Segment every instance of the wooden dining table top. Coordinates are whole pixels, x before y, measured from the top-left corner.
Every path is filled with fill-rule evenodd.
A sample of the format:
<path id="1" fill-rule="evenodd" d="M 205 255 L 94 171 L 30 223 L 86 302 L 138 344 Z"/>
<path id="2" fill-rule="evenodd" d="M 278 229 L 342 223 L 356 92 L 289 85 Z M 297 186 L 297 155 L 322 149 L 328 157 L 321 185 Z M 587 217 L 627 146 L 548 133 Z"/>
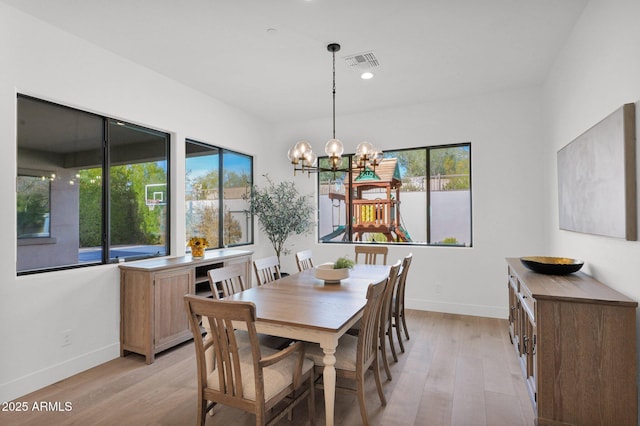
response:
<path id="1" fill-rule="evenodd" d="M 229 296 L 224 300 L 249 301 L 255 303 L 257 320 L 277 324 L 307 328 L 331 332 L 339 331 L 345 324 L 362 311 L 366 303 L 366 294 L 368 285 L 385 279 L 389 272 L 389 266 L 356 264 L 350 272 L 350 277 L 335 284 L 327 284 L 322 280 L 315 278 L 314 269 L 306 270 Z"/>

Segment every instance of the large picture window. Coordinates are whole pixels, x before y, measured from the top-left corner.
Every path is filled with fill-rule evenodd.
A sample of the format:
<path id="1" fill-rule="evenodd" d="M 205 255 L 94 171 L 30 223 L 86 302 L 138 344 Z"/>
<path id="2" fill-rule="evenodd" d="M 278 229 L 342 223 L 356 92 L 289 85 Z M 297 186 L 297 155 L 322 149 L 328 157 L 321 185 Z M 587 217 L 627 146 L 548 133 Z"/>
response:
<path id="1" fill-rule="evenodd" d="M 385 151 L 383 162 L 376 167 L 359 170 L 354 168 L 351 172 L 320 172 L 318 181 L 319 231 L 318 237 L 320 242 L 344 242 L 457 246 L 472 247 L 471 180 L 471 143 Z M 347 155 L 343 160 L 342 168 L 347 169 L 351 158 Z M 328 159 L 320 158 L 320 166 L 328 167 Z"/>
<path id="2" fill-rule="evenodd" d="M 250 193 L 252 185 L 252 157 L 192 140 L 186 140 L 186 234 L 187 242 L 192 237 L 205 237 L 209 248 L 218 248 L 253 243 L 252 216 L 246 196 Z"/>
<path id="3" fill-rule="evenodd" d="M 165 255 L 169 252 L 168 241 L 168 150 L 169 136 L 165 133 L 18 94 L 17 102 L 18 120 L 18 161 L 17 194 L 18 252 L 17 273 L 22 274 Z"/>

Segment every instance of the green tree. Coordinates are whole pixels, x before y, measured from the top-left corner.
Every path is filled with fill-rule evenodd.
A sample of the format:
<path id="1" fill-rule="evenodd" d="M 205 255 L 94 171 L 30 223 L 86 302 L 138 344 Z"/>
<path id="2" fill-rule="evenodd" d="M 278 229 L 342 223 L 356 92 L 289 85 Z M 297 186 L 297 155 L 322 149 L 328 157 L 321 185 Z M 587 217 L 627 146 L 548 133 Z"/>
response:
<path id="1" fill-rule="evenodd" d="M 250 185 L 249 176 L 246 172 L 238 173 L 232 170 L 225 170 L 224 175 L 223 186 L 226 188 L 245 188 Z"/>
<path id="2" fill-rule="evenodd" d="M 403 170 L 403 177 L 417 177 L 426 176 L 426 149 L 415 149 L 413 150 L 408 150 L 385 153 L 385 158 L 397 158 L 400 166 Z"/>
<path id="3" fill-rule="evenodd" d="M 210 170 L 206 175 L 195 177 L 191 177 L 191 172 L 187 172 L 187 186 L 192 189 L 186 193 L 186 201 L 194 200 L 217 199 L 219 179 L 218 170 Z"/>
<path id="4" fill-rule="evenodd" d="M 203 202 L 195 206 L 188 215 L 192 224 L 191 231 L 187 234 L 187 239 L 194 237 L 205 237 L 210 247 L 220 247 L 219 240 L 219 213 L 218 208 L 207 202 Z M 226 209 L 224 215 L 224 223 L 223 236 L 225 245 L 234 244 L 241 240 L 242 234 L 242 229 L 239 222 L 233 218 L 231 212 Z"/>
<path id="5" fill-rule="evenodd" d="M 166 172 L 160 165 L 154 162 L 148 162 L 110 167 L 109 174 L 110 215 L 109 220 L 111 245 L 134 244 L 164 244 L 166 237 L 164 233 L 166 218 L 166 207 L 150 209 L 146 206 L 146 185 L 150 183 L 161 183 L 166 182 Z M 93 247 L 102 245 L 102 168 L 80 170 L 80 247 Z"/>
<path id="6" fill-rule="evenodd" d="M 146 197 L 146 184 L 167 183 L 166 170 L 155 162 L 148 162 L 146 163 L 139 163 L 126 166 L 128 174 L 133 195 L 135 199 L 131 204 L 135 205 L 137 211 L 136 214 L 138 221 L 139 238 L 138 243 L 149 244 L 164 244 L 166 239 L 164 233 L 166 221 L 166 206 L 159 206 L 159 208 L 150 209 L 145 203 Z"/>
<path id="7" fill-rule="evenodd" d="M 223 236 L 225 245 L 229 245 L 237 243 L 242 237 L 242 229 L 239 222 L 233 218 L 233 216 L 231 212 L 227 210 L 224 216 L 224 225 Z"/>
<path id="8" fill-rule="evenodd" d="M 197 220 L 198 226 L 193 230 L 194 234 L 187 237 L 199 237 L 204 236 L 207 240 L 210 247 L 219 247 L 218 228 L 219 230 L 219 219 L 218 208 L 215 207 L 208 203 L 202 203 L 202 205 L 196 209 Z"/>
<path id="9" fill-rule="evenodd" d="M 102 169 L 99 168 L 79 170 L 80 179 L 79 198 L 79 231 L 80 247 L 95 247 L 102 245 L 102 216 L 103 212 L 102 199 Z"/>
<path id="10" fill-rule="evenodd" d="M 254 186 L 251 194 L 248 198 L 252 211 L 258 218 L 261 228 L 270 240 L 279 260 L 282 254 L 287 255 L 289 251 L 284 244 L 294 234 L 309 234 L 315 225 L 313 218 L 314 207 L 312 195 L 300 195 L 293 181 L 286 181 L 276 184 L 266 175 L 264 175 L 268 183 L 265 187 Z"/>
<path id="11" fill-rule="evenodd" d="M 18 176 L 17 183 L 17 223 L 18 227 L 17 232 L 18 236 L 33 234 L 41 229 L 44 224 L 46 214 L 49 213 L 49 200 L 50 180 L 28 176 Z"/>
<path id="12" fill-rule="evenodd" d="M 432 149 L 430 152 L 430 172 L 431 176 L 439 175 L 443 176 L 448 175 L 459 175 L 450 177 L 448 183 L 444 189 L 449 190 L 469 189 L 470 185 L 469 175 L 470 171 L 469 151 L 467 147 L 449 147 L 451 148 Z"/>
<path id="13" fill-rule="evenodd" d="M 140 243 L 144 241 L 142 237 L 143 218 L 139 216 L 139 211 L 138 204 L 145 199 L 143 193 L 140 199 L 136 198 L 135 186 L 132 166 L 127 165 L 123 166 L 115 166 L 110 168 L 109 184 L 110 200 L 110 217 L 109 219 L 111 244 L 116 245 Z"/>

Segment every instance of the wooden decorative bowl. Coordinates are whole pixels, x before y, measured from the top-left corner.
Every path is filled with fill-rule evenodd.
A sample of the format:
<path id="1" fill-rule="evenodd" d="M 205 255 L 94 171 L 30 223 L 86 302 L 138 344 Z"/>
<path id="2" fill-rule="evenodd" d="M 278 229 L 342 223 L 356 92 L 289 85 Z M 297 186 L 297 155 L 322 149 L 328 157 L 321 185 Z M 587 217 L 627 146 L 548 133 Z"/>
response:
<path id="1" fill-rule="evenodd" d="M 531 256 L 526 257 L 521 257 L 520 259 L 523 265 L 534 272 L 553 275 L 564 275 L 576 272 L 584 265 L 584 262 L 579 260 L 569 258 L 559 257 Z"/>

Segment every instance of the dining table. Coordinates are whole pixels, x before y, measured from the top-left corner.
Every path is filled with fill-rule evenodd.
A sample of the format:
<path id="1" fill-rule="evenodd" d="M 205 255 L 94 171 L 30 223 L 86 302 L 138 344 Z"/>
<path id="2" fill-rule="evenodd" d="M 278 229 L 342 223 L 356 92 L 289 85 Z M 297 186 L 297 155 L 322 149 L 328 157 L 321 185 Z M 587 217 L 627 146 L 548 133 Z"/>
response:
<path id="1" fill-rule="evenodd" d="M 260 333 L 317 343 L 322 347 L 324 355 L 323 381 L 325 405 L 325 425 L 334 425 L 334 410 L 336 383 L 335 353 L 339 340 L 362 316 L 366 301 L 366 293 L 369 284 L 381 281 L 388 277 L 390 267 L 385 265 L 374 265 L 356 264 L 350 271 L 349 277 L 337 283 L 329 283 L 315 277 L 315 268 L 305 270 L 259 286 L 255 286 L 241 292 L 228 296 L 224 300 L 249 301 L 256 305 L 256 331 Z"/>

